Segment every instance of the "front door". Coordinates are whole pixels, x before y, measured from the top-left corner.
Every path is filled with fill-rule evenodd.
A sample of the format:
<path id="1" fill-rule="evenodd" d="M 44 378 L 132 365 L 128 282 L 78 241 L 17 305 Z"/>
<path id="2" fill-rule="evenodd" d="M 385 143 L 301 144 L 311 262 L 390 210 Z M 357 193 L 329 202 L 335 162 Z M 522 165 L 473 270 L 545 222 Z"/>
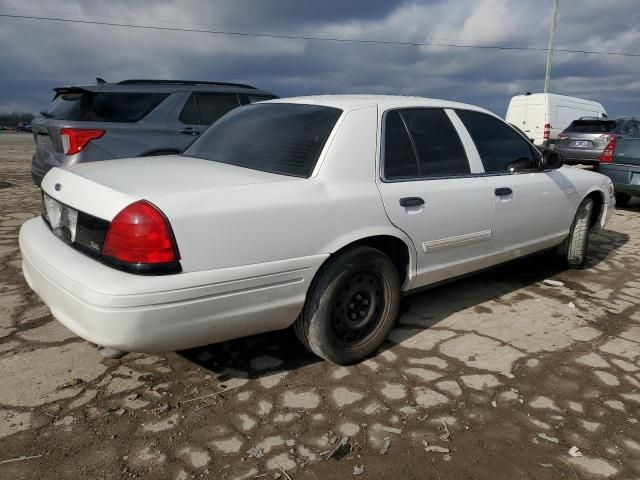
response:
<path id="1" fill-rule="evenodd" d="M 412 239 L 417 251 L 417 274 L 412 289 L 469 272 L 481 267 L 491 235 L 493 200 L 492 193 L 485 179 L 470 165 L 467 152 L 450 118 L 451 114 L 441 109 L 409 108 L 386 112 L 383 121 L 383 145 L 381 157 L 381 178 L 378 183 L 387 215 L 393 224 L 402 230 Z"/>
<path id="2" fill-rule="evenodd" d="M 456 113 L 465 126 L 476 146 L 484 167 L 486 180 L 493 194 L 494 212 L 494 220 L 492 236 L 487 252 L 495 263 L 531 253 L 561 243 L 568 233 L 572 221 L 566 193 L 569 186 L 560 171 L 540 171 L 538 167 L 540 152 L 511 127 L 497 118 L 480 112 L 459 110 Z"/>

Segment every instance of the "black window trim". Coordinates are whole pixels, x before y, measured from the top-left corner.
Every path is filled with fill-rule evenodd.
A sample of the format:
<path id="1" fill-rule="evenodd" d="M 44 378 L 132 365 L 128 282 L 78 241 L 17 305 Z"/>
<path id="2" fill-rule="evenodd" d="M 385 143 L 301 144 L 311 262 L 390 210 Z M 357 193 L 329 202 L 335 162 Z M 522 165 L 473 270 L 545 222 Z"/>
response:
<path id="1" fill-rule="evenodd" d="M 197 100 L 195 98 L 195 94 L 216 95 L 235 95 L 238 102 L 238 107 L 245 105 L 242 101 L 241 95 L 237 93 L 217 92 L 211 92 L 189 91 L 187 99 L 180 108 L 180 111 L 178 115 L 178 119 L 182 125 L 194 125 L 192 124 L 187 124 L 180 118 L 186 106 L 193 97 L 193 99 L 195 108 L 199 123 L 196 125 L 203 126 L 207 126 L 210 124 L 203 124 L 201 118 L 200 114 Z"/>
<path id="2" fill-rule="evenodd" d="M 440 180 L 475 177 L 479 175 L 471 172 L 467 174 L 449 175 L 422 175 L 421 172 L 419 156 L 417 152 L 417 147 L 407 125 L 402 111 L 409 110 L 440 110 L 445 113 L 461 144 L 465 153 L 466 161 L 471 171 L 471 166 L 464 143 L 455 125 L 450 120 L 446 111 L 449 107 L 439 106 L 411 106 L 409 107 L 397 107 L 389 109 L 383 112 L 381 130 L 380 167 L 379 175 L 380 179 L 383 183 L 393 183 L 417 181 L 432 180 Z M 406 131 L 411 143 L 417 165 L 419 176 L 401 177 L 390 179 L 386 178 L 384 170 L 385 156 L 386 124 L 387 114 L 398 111 Z"/>

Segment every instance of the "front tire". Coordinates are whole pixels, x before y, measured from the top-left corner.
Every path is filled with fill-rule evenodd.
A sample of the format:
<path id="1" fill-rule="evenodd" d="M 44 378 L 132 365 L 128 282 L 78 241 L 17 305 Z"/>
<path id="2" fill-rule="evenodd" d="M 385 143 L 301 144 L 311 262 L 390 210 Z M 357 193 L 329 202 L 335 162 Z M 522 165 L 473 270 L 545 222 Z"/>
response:
<path id="1" fill-rule="evenodd" d="M 587 197 L 582 201 L 577 210 L 569 235 L 560 248 L 560 252 L 565 258 L 568 267 L 574 269 L 578 269 L 583 267 L 587 257 L 591 220 L 593 210 L 594 202 L 592 198 Z"/>
<path id="2" fill-rule="evenodd" d="M 348 365 L 364 359 L 376 351 L 383 342 L 394 325 L 398 312 L 400 297 L 400 281 L 397 269 L 388 256 L 374 248 L 364 246 L 350 249 L 332 259 L 318 272 L 309 290 L 304 308 L 294 327 L 295 333 L 304 346 L 319 357 L 337 364 Z"/>

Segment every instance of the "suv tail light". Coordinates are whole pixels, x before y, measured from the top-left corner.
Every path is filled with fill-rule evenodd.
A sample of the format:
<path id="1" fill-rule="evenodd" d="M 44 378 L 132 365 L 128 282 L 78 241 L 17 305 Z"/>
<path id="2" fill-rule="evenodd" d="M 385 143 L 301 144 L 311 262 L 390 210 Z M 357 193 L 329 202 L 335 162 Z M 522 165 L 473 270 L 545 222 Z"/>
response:
<path id="1" fill-rule="evenodd" d="M 154 274 L 163 273 L 178 273 L 181 269 L 178 260 L 178 253 L 172 230 L 166 218 L 162 212 L 149 202 L 142 200 L 128 206 L 118 213 L 109 225 L 103 246 L 102 253 L 103 259 L 117 267 L 138 273 Z"/>
<path id="2" fill-rule="evenodd" d="M 609 142 L 601 154 L 599 159 L 600 163 L 613 163 L 613 158 L 616 146 L 617 140 L 617 136 L 611 136 L 613 137 Z"/>
<path id="3" fill-rule="evenodd" d="M 558 135 L 558 140 L 565 140 L 569 138 L 569 136 L 565 133 L 563 132 Z"/>
<path id="4" fill-rule="evenodd" d="M 91 140 L 100 138 L 105 134 L 105 130 L 95 129 L 86 129 L 65 127 L 60 130 L 64 153 L 67 155 L 72 155 L 81 151 Z"/>
<path id="5" fill-rule="evenodd" d="M 544 140 L 549 140 L 550 138 L 550 134 L 551 126 L 549 123 L 545 123 L 544 126 L 543 136 Z"/>

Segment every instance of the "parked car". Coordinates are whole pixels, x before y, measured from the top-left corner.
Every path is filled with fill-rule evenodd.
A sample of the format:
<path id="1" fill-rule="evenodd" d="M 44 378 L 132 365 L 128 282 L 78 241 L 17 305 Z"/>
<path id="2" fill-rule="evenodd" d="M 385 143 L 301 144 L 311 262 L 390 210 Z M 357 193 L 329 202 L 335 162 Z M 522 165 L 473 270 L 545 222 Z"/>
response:
<path id="1" fill-rule="evenodd" d="M 514 96 L 510 101 L 506 117 L 506 121 L 520 128 L 528 138 L 533 138 L 536 145 L 547 148 L 556 144 L 559 134 L 570 125 L 572 121 L 584 116 L 591 116 L 599 118 L 603 118 L 607 116 L 604 108 L 600 103 L 580 98 L 554 94 L 535 93 L 523 95 Z"/>
<path id="2" fill-rule="evenodd" d="M 53 166 L 66 167 L 80 163 L 118 158 L 172 154 L 181 152 L 210 124 L 229 111 L 238 106 L 277 97 L 272 94 L 249 85 L 218 82 L 167 80 L 127 80 L 117 83 L 107 83 L 101 80 L 95 85 L 61 87 L 54 89 L 56 93 L 51 104 L 32 121 L 36 150 L 32 162 L 32 177 L 37 186 L 44 176 Z"/>
<path id="3" fill-rule="evenodd" d="M 321 357 L 340 364 L 354 363 L 377 350 L 395 323 L 402 294 L 539 251 L 559 247 L 562 262 L 578 269 L 585 262 L 590 229 L 605 225 L 615 201 L 612 182 L 601 174 L 581 169 L 563 168 L 560 154 L 548 151 L 543 155 L 522 135 L 487 110 L 464 104 L 417 97 L 354 96 L 303 97 L 268 101 L 235 109 L 214 124 L 181 155 L 77 164 L 68 169 L 53 168 L 43 180 L 43 214 L 23 224 L 19 236 L 25 279 L 62 323 L 88 341 L 122 351 L 163 351 L 187 348 L 293 326 L 302 344 Z"/>
<path id="4" fill-rule="evenodd" d="M 592 117 L 584 117 L 578 120 L 573 121 L 569 127 L 559 135 L 556 150 L 563 155 L 567 164 L 589 164 L 597 167 L 602 161 L 602 156 L 615 149 L 616 140 L 620 138 L 640 138 L 640 121 L 631 117 L 619 117 L 615 119 L 604 119 Z"/>
<path id="5" fill-rule="evenodd" d="M 600 159 L 600 163 L 599 172 L 607 176 L 613 181 L 616 198 L 616 204 L 621 207 L 627 206 L 632 196 L 640 197 L 640 139 L 636 138 L 619 138 L 613 140 L 605 150 Z"/>

